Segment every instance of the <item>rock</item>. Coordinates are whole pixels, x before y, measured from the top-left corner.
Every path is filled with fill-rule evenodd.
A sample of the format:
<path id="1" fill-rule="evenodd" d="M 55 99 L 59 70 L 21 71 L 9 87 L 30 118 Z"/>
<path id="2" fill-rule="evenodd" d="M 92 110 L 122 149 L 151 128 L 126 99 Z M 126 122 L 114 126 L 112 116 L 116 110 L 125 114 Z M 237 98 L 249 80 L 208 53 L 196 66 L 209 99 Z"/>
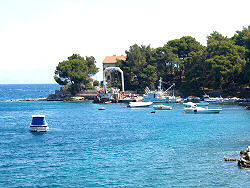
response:
<path id="1" fill-rule="evenodd" d="M 238 160 L 238 166 L 245 168 L 250 168 L 250 146 L 248 146 L 245 152 L 243 149 L 240 153 L 241 155 Z"/>
<path id="2" fill-rule="evenodd" d="M 247 152 L 245 159 L 248 160 L 250 160 L 250 152 Z"/>
<path id="3" fill-rule="evenodd" d="M 247 153 L 243 150 L 241 150 L 240 153 L 241 155 L 245 155 Z"/>
<path id="4" fill-rule="evenodd" d="M 234 158 L 224 157 L 224 160 L 227 161 L 236 161 L 236 158 Z"/>
<path id="5" fill-rule="evenodd" d="M 248 146 L 246 150 L 246 152 L 250 152 L 250 146 Z"/>
<path id="6" fill-rule="evenodd" d="M 43 97 L 40 98 L 34 98 L 34 99 L 32 98 L 22 99 L 16 101 L 44 101 L 47 99 Z"/>

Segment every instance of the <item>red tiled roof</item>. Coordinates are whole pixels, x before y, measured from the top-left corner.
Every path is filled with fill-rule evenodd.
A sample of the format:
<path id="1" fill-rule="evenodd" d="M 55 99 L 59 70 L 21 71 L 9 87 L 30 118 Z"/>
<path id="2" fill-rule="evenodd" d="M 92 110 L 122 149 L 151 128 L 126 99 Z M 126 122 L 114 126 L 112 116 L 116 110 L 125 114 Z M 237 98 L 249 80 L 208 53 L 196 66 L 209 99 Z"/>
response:
<path id="1" fill-rule="evenodd" d="M 108 63 L 116 63 L 118 58 L 119 61 L 120 60 L 124 60 L 125 61 L 126 60 L 126 56 L 106 56 L 104 60 L 103 59 L 103 64 Z"/>

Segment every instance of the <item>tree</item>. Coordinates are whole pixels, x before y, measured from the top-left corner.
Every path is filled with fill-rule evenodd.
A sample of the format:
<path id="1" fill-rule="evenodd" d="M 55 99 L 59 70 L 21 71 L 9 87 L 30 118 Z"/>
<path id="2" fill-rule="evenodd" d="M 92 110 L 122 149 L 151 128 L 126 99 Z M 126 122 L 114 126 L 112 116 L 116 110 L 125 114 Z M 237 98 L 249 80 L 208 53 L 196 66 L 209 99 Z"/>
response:
<path id="1" fill-rule="evenodd" d="M 72 56 L 68 57 L 68 59 L 59 63 L 57 67 L 56 67 L 54 79 L 60 85 L 65 85 L 68 90 L 74 95 L 75 94 L 81 90 L 87 88 L 89 84 L 91 79 L 90 77 L 97 73 L 98 69 L 95 64 L 95 58 L 91 56 L 92 57 L 82 57 L 78 54 L 73 54 Z"/>
<path id="2" fill-rule="evenodd" d="M 241 74 L 241 79 L 239 84 L 246 85 L 250 86 L 250 24 L 247 28 L 245 27 L 244 26 L 242 31 L 236 31 L 236 33 L 232 38 L 236 45 L 244 47 L 246 51 L 246 55 L 245 57 L 246 63 L 244 67 L 243 68 L 244 71 Z"/>
<path id="3" fill-rule="evenodd" d="M 202 91 L 206 81 L 206 70 L 204 62 L 205 61 L 204 54 L 204 50 L 201 50 L 197 52 L 191 52 L 187 58 L 185 58 L 184 65 L 185 69 L 184 74 L 184 79 L 182 84 L 180 88 L 181 91 L 187 95 L 195 95 L 199 96 L 202 95 Z"/>
<path id="4" fill-rule="evenodd" d="M 177 72 L 176 73 L 179 78 L 179 82 L 181 82 L 184 75 L 184 68 L 185 70 L 184 64 L 186 58 L 189 57 L 189 54 L 195 52 L 197 52 L 205 48 L 194 38 L 190 36 L 185 36 L 179 39 L 173 40 L 172 40 L 167 43 L 167 46 L 171 47 L 171 51 L 177 56 L 179 60 L 175 62 L 177 63 L 176 64 Z"/>
<path id="5" fill-rule="evenodd" d="M 242 69 L 245 65 L 246 61 L 245 60 L 245 48 L 237 45 L 235 45 L 234 41 L 223 36 L 217 32 L 213 32 L 208 38 L 206 52 L 206 60 L 205 60 L 208 77 L 208 81 L 207 86 L 212 88 L 223 89 L 235 89 L 239 86 L 236 84 L 240 78 L 240 76 Z"/>
<path id="6" fill-rule="evenodd" d="M 168 46 L 169 45 L 165 45 L 162 47 L 156 48 L 154 51 L 153 55 L 152 60 L 156 66 L 157 70 L 157 76 L 163 78 L 163 80 L 171 82 L 174 82 L 175 80 L 176 74 L 175 76 L 177 65 L 181 62 L 179 62 L 180 60 L 176 54 L 174 53 L 173 52 L 173 48 Z"/>
<path id="7" fill-rule="evenodd" d="M 134 46 L 130 46 L 130 50 L 126 51 L 127 56 L 126 61 L 120 61 L 119 65 L 124 72 L 125 84 L 126 89 L 132 90 L 136 90 L 139 92 L 143 93 L 145 88 L 148 86 L 151 90 L 155 88 L 155 83 L 157 79 L 156 69 L 155 66 L 152 61 L 152 54 L 153 54 L 152 50 L 150 46 L 143 46 L 145 45 L 140 46 L 136 44 L 132 45 Z"/>

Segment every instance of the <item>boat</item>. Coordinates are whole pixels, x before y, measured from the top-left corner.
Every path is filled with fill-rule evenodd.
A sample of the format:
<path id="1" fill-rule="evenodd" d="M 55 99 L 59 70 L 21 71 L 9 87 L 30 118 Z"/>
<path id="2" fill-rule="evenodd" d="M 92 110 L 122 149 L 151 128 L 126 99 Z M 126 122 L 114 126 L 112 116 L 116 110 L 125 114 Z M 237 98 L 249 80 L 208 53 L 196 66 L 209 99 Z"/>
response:
<path id="1" fill-rule="evenodd" d="M 189 102 L 200 102 L 200 98 L 198 97 L 192 96 L 190 96 L 185 99 L 184 100 L 184 101 Z"/>
<path id="2" fill-rule="evenodd" d="M 160 103 L 164 103 L 168 102 L 168 98 L 165 97 L 162 92 L 158 91 L 151 91 L 143 95 L 143 100 L 146 102 Z"/>
<path id="3" fill-rule="evenodd" d="M 185 103 L 182 104 L 186 106 L 184 107 L 190 107 L 196 104 L 198 106 L 208 106 L 209 104 L 209 103 L 202 101 L 198 103 L 189 102 Z"/>
<path id="4" fill-rule="evenodd" d="M 184 112 L 186 113 L 203 114 L 218 113 L 223 110 L 220 108 L 214 109 L 210 109 L 207 107 L 198 107 L 197 104 L 193 103 L 195 104 L 193 104 L 189 106 L 184 108 Z"/>
<path id="5" fill-rule="evenodd" d="M 45 119 L 45 115 L 32 115 L 32 121 L 30 125 L 30 131 L 33 132 L 45 132 L 49 130 L 48 124 Z"/>
<path id="6" fill-rule="evenodd" d="M 112 101 L 105 101 L 107 102 L 103 102 L 106 104 L 112 103 Z"/>
<path id="7" fill-rule="evenodd" d="M 227 97 L 223 99 L 223 104 L 233 104 L 240 100 L 240 98 L 234 97 Z"/>
<path id="8" fill-rule="evenodd" d="M 221 97 L 209 97 L 209 95 L 205 94 L 204 96 L 203 94 L 203 99 L 205 102 L 212 103 L 223 103 L 224 99 L 220 96 Z"/>
<path id="9" fill-rule="evenodd" d="M 161 105 L 155 105 L 152 107 L 156 110 L 172 110 L 172 107 L 171 106 Z"/>
<path id="10" fill-rule="evenodd" d="M 130 102 L 128 106 L 129 107 L 147 107 L 153 104 L 153 102 Z"/>
<path id="11" fill-rule="evenodd" d="M 162 80 L 160 77 L 159 83 L 158 90 L 152 91 L 147 87 L 146 86 L 145 93 L 143 96 L 143 101 L 147 102 L 160 103 L 171 103 L 180 102 L 181 100 L 181 98 L 177 97 L 174 96 L 174 91 L 172 96 L 166 94 L 174 85 L 175 87 L 175 83 L 174 83 L 165 91 L 163 91 L 162 86 Z"/>
<path id="12" fill-rule="evenodd" d="M 120 93 L 120 89 L 116 88 L 111 88 L 108 90 L 100 90 L 97 95 L 93 102 L 96 103 L 107 103 L 105 104 L 112 103 L 113 101 L 117 101 L 122 97 L 120 96 L 124 96 Z"/>
<path id="13" fill-rule="evenodd" d="M 168 102 L 168 98 L 164 95 L 164 91 L 162 90 L 161 85 L 162 81 L 160 77 L 159 83 L 158 90 L 152 91 L 147 87 L 146 86 L 145 93 L 143 96 L 143 101 L 147 102 L 160 103 L 164 103 Z"/>

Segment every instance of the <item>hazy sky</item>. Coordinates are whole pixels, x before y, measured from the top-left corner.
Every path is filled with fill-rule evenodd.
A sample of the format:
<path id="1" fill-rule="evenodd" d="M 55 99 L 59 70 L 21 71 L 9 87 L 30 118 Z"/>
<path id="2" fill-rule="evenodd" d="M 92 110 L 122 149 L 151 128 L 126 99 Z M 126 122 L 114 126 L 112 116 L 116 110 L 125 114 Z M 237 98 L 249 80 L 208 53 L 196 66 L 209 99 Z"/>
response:
<path id="1" fill-rule="evenodd" d="M 195 38 L 204 45 L 206 45 L 206 37 L 214 31 L 217 31 L 225 36 L 232 37 L 236 30 L 242 30 L 243 26 L 247 27 L 250 23 L 250 0 L 136 0 L 0 0 L 0 84 L 7 83 L 55 83 L 53 78 L 55 68 L 59 62 L 65 60 L 74 53 L 78 53 L 82 56 L 94 56 L 97 62 L 97 66 L 101 68 L 104 57 L 114 55 L 125 55 L 125 50 L 135 43 L 139 44 L 150 45 L 154 48 L 162 46 L 168 41 L 179 38 L 183 36 L 191 36 Z M 102 71 L 93 78 L 100 80 L 102 79 Z"/>

